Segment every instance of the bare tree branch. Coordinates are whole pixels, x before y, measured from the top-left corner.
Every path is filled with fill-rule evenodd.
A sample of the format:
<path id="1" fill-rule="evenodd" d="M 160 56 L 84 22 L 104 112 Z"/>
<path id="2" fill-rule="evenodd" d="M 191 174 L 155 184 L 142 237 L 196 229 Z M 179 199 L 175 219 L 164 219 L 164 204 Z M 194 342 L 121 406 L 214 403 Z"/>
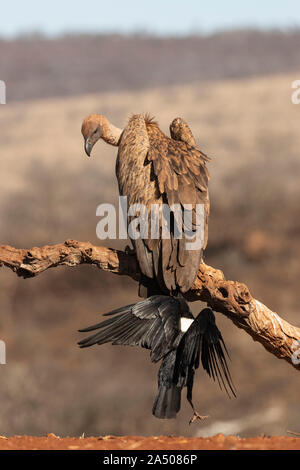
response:
<path id="1" fill-rule="evenodd" d="M 239 282 L 226 280 L 222 271 L 201 263 L 197 277 L 190 291 L 185 294 L 186 300 L 191 301 L 203 300 L 214 310 L 223 313 L 237 326 L 245 330 L 254 340 L 259 342 L 270 352 L 279 358 L 284 359 L 294 366 L 298 370 L 300 370 L 300 328 L 291 325 L 258 301 L 253 298 L 247 286 Z M 19 249 L 4 245 L 0 245 L 0 265 L 10 268 L 19 276 L 24 278 L 36 276 L 49 268 L 64 265 L 72 267 L 82 264 L 91 264 L 96 266 L 100 269 L 121 275 L 126 275 L 138 281 L 141 274 L 134 254 L 102 247 L 95 246 L 88 242 L 81 242 L 73 240 L 68 240 L 64 243 L 52 246 L 36 247 L 29 250 Z"/>

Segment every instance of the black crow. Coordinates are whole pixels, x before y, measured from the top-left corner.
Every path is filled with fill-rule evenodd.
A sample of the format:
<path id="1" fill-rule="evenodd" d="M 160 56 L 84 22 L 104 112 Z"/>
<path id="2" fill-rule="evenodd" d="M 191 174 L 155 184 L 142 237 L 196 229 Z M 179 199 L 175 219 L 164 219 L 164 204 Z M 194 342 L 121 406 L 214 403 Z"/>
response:
<path id="1" fill-rule="evenodd" d="M 155 363 L 162 360 L 158 375 L 158 391 L 153 406 L 153 415 L 161 419 L 175 418 L 180 409 L 182 388 L 187 387 L 187 398 L 193 409 L 194 415 L 190 422 L 196 419 L 205 419 L 195 410 L 192 400 L 192 393 L 195 370 L 199 367 L 200 359 L 204 369 L 213 379 L 218 381 L 220 387 L 225 389 L 228 395 L 236 396 L 235 391 L 225 357 L 227 350 L 221 334 L 215 323 L 215 317 L 213 311 L 209 308 L 204 309 L 194 318 L 186 301 L 181 297 L 174 297 L 162 295 L 154 295 L 144 300 L 115 310 L 104 314 L 112 317 L 97 324 L 79 331 L 84 332 L 100 330 L 94 334 L 82 340 L 78 343 L 82 349 L 97 344 L 102 344 L 110 342 L 114 345 L 122 345 L 139 346 L 149 349 L 151 361 Z"/>

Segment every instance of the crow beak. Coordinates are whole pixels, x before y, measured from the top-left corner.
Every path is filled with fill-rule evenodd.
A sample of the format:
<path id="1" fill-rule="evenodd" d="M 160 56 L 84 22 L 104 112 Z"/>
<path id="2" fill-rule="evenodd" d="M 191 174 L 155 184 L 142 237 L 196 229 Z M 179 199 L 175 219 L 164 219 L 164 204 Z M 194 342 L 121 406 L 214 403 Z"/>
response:
<path id="1" fill-rule="evenodd" d="M 91 151 L 93 147 L 93 144 L 91 143 L 89 138 L 87 138 L 85 139 L 84 148 L 86 153 L 88 157 L 90 157 Z"/>

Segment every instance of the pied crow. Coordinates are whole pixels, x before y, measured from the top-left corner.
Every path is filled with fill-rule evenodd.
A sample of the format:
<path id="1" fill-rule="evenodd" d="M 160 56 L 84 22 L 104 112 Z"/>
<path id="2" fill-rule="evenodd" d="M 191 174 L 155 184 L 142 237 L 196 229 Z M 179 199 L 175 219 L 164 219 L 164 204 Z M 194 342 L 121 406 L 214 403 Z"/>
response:
<path id="1" fill-rule="evenodd" d="M 79 330 L 80 332 L 99 331 L 77 343 L 82 349 L 97 344 L 111 343 L 117 345 L 141 346 L 150 350 L 151 361 L 155 363 L 162 360 L 158 374 L 158 391 L 153 406 L 153 415 L 161 419 L 175 418 L 180 409 L 182 388 L 187 387 L 187 399 L 195 412 L 190 422 L 196 419 L 205 419 L 195 410 L 192 400 L 192 392 L 195 372 L 201 362 L 203 368 L 229 395 L 236 396 L 234 387 L 226 360 L 227 350 L 221 334 L 216 325 L 213 311 L 209 308 L 204 308 L 195 319 L 183 297 L 173 297 L 165 295 L 154 295 L 142 301 L 116 309 L 103 315 L 111 317 L 95 325 Z"/>

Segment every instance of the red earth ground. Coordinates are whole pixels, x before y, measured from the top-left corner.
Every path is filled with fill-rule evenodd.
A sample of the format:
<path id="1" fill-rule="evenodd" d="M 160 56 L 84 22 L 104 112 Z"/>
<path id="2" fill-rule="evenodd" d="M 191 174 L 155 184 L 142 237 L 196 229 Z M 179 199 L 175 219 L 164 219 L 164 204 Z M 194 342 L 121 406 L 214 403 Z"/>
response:
<path id="1" fill-rule="evenodd" d="M 20 436 L 8 437 L 0 436 L 0 450 L 64 450 L 157 450 L 265 450 L 279 450 L 283 449 L 290 450 L 300 450 L 300 438 L 295 435 L 291 437 L 279 436 L 268 437 L 264 436 L 248 438 L 239 438 L 235 436 L 225 436 L 221 434 L 207 438 L 194 438 L 158 436 L 151 437 L 129 436 L 106 436 L 82 438 L 60 438 L 51 433 L 46 437 Z"/>

